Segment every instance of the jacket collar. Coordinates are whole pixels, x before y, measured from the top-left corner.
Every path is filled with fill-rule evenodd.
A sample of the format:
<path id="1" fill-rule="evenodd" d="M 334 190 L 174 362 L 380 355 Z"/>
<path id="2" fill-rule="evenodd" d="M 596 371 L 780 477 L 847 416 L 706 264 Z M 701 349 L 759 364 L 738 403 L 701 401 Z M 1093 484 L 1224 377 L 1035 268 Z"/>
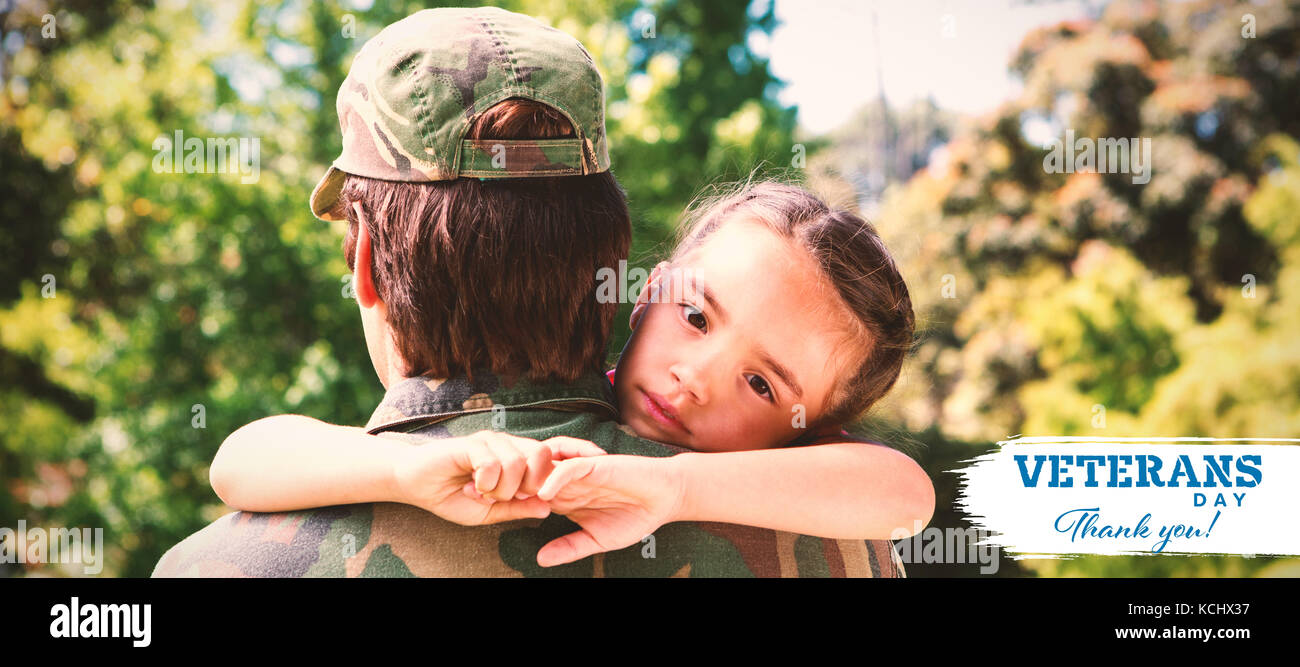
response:
<path id="1" fill-rule="evenodd" d="M 573 383 L 534 383 L 521 378 L 508 385 L 501 377 L 486 371 L 473 371 L 473 381 L 464 376 L 442 379 L 421 376 L 403 379 L 392 385 L 366 425 L 367 432 L 371 434 L 418 422 L 435 422 L 462 415 L 490 411 L 498 405 L 504 408 L 539 408 L 591 412 L 614 421 L 618 415 L 610 383 L 603 374 L 595 373 L 583 376 Z"/>

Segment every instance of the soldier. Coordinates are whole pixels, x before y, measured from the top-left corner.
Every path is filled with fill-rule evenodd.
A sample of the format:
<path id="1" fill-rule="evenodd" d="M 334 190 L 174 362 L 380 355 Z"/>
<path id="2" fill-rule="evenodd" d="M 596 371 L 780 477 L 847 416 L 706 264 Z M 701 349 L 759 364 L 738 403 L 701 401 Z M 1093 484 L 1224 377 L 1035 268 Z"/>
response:
<path id="1" fill-rule="evenodd" d="M 594 299 L 598 270 L 626 258 L 631 229 L 624 197 L 610 171 L 603 119 L 603 84 L 589 54 L 569 36 L 518 14 L 487 8 L 423 10 L 384 29 L 362 48 L 338 95 L 343 151 L 312 194 L 312 210 L 319 218 L 349 223 L 345 244 L 371 359 L 387 393 L 365 429 L 398 448 L 495 429 L 539 441 L 567 435 L 593 442 L 609 453 L 668 457 L 683 450 L 637 437 L 618 423 L 612 393 L 601 367 L 616 305 Z M 459 524 L 544 514 L 536 499 L 498 503 L 494 517 L 453 493 L 437 514 L 403 503 L 358 503 L 297 512 L 267 514 L 239 512 L 225 516 L 168 551 L 154 576 L 902 576 L 901 564 L 889 541 L 828 540 L 726 524 L 679 522 L 665 525 L 639 544 L 547 569 L 536 564 L 540 547 L 578 528 L 559 514 L 477 526 Z M 555 440 L 556 458 L 585 453 Z M 472 460 L 448 457 L 444 464 L 473 470 Z M 495 448 L 510 440 L 502 435 L 479 446 Z"/>

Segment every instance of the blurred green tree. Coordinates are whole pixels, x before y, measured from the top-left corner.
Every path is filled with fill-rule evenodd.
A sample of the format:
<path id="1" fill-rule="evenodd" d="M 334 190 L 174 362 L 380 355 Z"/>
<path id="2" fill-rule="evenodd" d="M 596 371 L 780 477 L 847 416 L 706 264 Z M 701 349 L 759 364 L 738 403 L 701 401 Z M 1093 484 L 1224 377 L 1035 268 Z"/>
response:
<path id="1" fill-rule="evenodd" d="M 1178 3 L 1114 1 L 1096 19 L 1049 26 L 1027 35 L 1010 65 L 1024 82 L 1023 93 L 987 117 L 966 122 L 929 168 L 887 194 L 878 219 L 883 234 L 902 259 L 923 331 L 917 352 L 879 417 L 904 424 L 931 446 L 925 463 L 937 479 L 1000 439 L 1023 435 L 1300 437 L 1300 303 L 1300 183 L 1296 171 L 1300 117 L 1294 113 L 1300 65 L 1300 2 L 1264 4 L 1194 1 Z M 1269 559 L 1100 557 L 1027 564 L 1043 574 L 1123 576 L 1188 576 L 1294 572 L 1295 562 Z M 1149 138 L 1151 181 L 1136 184 L 1131 173 L 1048 173 L 1043 139 L 1061 139 L 1067 129 L 1077 137 Z M 961 517 L 946 508 L 956 488 L 941 484 L 937 525 L 957 525 Z M 1255 16 L 1256 36 L 1243 36 L 1242 16 Z"/>
<path id="2" fill-rule="evenodd" d="M 0 17 L 0 248 L 7 256 L 0 279 L 0 525 L 104 526 L 108 574 L 146 576 L 164 549 L 226 511 L 207 484 L 207 466 L 223 438 L 238 426 L 271 413 L 298 412 L 341 423 L 364 423 L 380 396 L 350 297 L 339 229 L 311 218 L 306 196 L 340 148 L 333 99 L 356 49 L 383 26 L 425 6 L 417 2 L 207 2 L 8 3 Z M 794 112 L 777 104 L 766 61 L 749 47 L 750 32 L 772 30 L 772 10 L 736 0 L 699 5 L 683 2 L 518 0 L 500 3 L 572 33 L 589 48 L 606 77 L 613 164 L 633 204 L 638 261 L 663 248 L 677 214 L 704 184 L 789 159 Z M 155 139 L 184 136 L 258 138 L 261 171 L 255 184 L 237 174 L 155 173 Z M 0 573 L 16 574 L 22 566 L 0 565 Z M 626 338 L 622 322 L 612 350 Z"/>

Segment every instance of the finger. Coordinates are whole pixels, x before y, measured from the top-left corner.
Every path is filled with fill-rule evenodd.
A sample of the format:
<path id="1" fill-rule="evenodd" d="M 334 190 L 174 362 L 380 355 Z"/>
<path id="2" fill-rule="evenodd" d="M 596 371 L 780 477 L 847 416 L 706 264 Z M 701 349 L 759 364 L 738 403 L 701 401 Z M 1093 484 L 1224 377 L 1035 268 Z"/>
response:
<path id="1" fill-rule="evenodd" d="M 497 503 L 491 506 L 488 510 L 484 523 L 492 523 L 524 519 L 537 519 L 546 518 L 551 512 L 549 505 L 536 497 L 523 500 L 518 500 Z"/>
<path id="2" fill-rule="evenodd" d="M 495 488 L 498 484 L 501 472 L 501 464 L 497 457 L 487 443 L 480 439 L 475 439 L 468 447 L 467 453 L 473 470 L 473 482 L 478 493 L 484 494 Z"/>
<path id="3" fill-rule="evenodd" d="M 545 501 L 551 501 L 567 485 L 575 480 L 582 478 L 594 471 L 595 459 L 589 458 L 576 458 L 557 463 L 555 469 L 546 480 L 537 493 L 537 497 Z"/>
<path id="4" fill-rule="evenodd" d="M 494 489 L 484 492 L 485 495 L 499 501 L 511 501 L 520 488 L 527 469 L 527 460 L 508 437 L 490 437 L 485 439 L 487 444 L 499 462 L 501 469 L 500 476 Z"/>
<path id="5" fill-rule="evenodd" d="M 549 448 L 554 459 L 559 460 L 585 456 L 595 456 L 607 454 L 604 450 L 589 440 L 564 436 L 557 436 L 545 440 L 542 444 Z"/>
<path id="6" fill-rule="evenodd" d="M 551 449 L 542 443 L 533 443 L 527 459 L 527 469 L 524 480 L 516 497 L 522 494 L 529 496 L 535 495 L 554 468 Z"/>
<path id="7" fill-rule="evenodd" d="M 587 531 L 577 531 L 551 541 L 540 549 L 537 555 L 537 563 L 543 567 L 551 567 L 576 561 L 589 556 L 606 551 Z"/>
<path id="8" fill-rule="evenodd" d="M 475 482 L 471 481 L 465 484 L 462 488 L 462 492 L 467 496 L 477 501 L 481 501 L 485 500 L 484 496 L 480 493 L 479 493 L 475 487 Z M 489 498 L 486 502 L 492 502 Z"/>

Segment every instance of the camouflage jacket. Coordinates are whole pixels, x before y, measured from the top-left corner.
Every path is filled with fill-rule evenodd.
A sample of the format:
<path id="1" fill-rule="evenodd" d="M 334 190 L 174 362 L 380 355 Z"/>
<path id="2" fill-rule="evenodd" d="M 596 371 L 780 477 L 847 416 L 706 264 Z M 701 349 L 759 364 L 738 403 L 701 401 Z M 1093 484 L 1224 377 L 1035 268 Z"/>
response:
<path id="1" fill-rule="evenodd" d="M 154 577 L 266 577 L 557 576 L 836 577 L 904 577 L 900 558 L 889 541 L 833 540 L 728 524 L 687 522 L 667 523 L 639 544 L 550 569 L 536 565 L 536 552 L 549 541 L 579 528 L 562 516 L 470 527 L 453 524 L 417 507 L 392 503 L 373 503 L 273 514 L 234 512 L 219 519 L 167 551 L 153 572 Z M 367 425 L 369 432 L 416 443 L 492 429 L 538 439 L 564 435 L 589 439 L 612 454 L 671 456 L 684 450 L 637 437 L 630 428 L 617 424 L 613 392 L 605 378 L 597 374 L 569 385 L 539 385 L 521 381 L 509 387 L 490 374 L 475 372 L 474 380 L 409 378 L 392 386 Z"/>

